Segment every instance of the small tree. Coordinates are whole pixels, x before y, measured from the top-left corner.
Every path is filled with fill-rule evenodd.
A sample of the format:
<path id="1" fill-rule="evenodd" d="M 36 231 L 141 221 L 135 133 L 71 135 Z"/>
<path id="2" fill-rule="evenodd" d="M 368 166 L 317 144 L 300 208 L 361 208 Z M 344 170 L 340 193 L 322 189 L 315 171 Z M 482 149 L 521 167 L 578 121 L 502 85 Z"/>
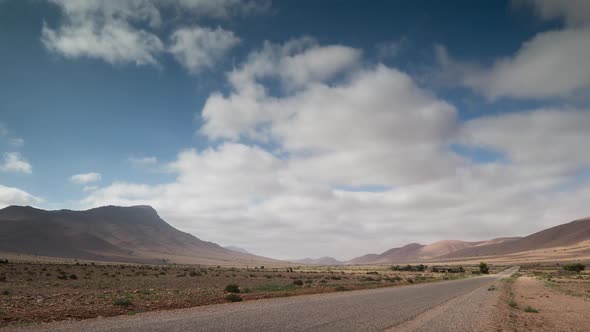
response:
<path id="1" fill-rule="evenodd" d="M 480 273 L 485 274 L 489 274 L 489 269 L 488 265 L 484 262 L 481 262 L 479 265 L 479 269 Z"/>
<path id="2" fill-rule="evenodd" d="M 574 272 L 579 273 L 584 270 L 585 270 L 585 265 L 584 265 L 580 263 L 575 263 L 573 264 L 567 264 L 563 266 L 563 269 L 567 271 L 571 271 Z"/>

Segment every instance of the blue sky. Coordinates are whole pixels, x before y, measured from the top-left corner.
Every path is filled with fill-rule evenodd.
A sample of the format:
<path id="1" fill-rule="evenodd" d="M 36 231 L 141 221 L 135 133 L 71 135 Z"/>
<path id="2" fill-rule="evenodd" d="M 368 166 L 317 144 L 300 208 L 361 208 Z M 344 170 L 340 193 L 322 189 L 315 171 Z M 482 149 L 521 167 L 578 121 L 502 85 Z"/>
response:
<path id="1" fill-rule="evenodd" d="M 142 0 L 133 4 L 125 1 L 28 1 L 0 0 L 0 64 L 0 152 L 4 158 L 0 173 L 0 205 L 29 204 L 47 208 L 86 208 L 106 204 L 153 204 L 171 224 L 210 241 L 243 246 L 255 252 L 284 258 L 330 255 L 345 258 L 413 241 L 426 242 L 447 238 L 477 239 L 525 233 L 590 213 L 580 202 L 590 190 L 586 184 L 590 160 L 582 142 L 590 137 L 588 112 L 590 77 L 587 67 L 589 6 L 583 2 L 562 3 L 549 0 L 476 2 L 394 1 L 322 1 L 194 1 Z M 473 194 L 486 192 L 488 207 L 472 202 Z M 303 237 L 316 244 L 301 252 L 297 242 Z M 346 251 L 340 251 L 338 243 L 352 243 Z M 519 202 L 520 207 L 505 208 L 506 202 Z M 271 240 L 289 232 L 283 241 Z"/>

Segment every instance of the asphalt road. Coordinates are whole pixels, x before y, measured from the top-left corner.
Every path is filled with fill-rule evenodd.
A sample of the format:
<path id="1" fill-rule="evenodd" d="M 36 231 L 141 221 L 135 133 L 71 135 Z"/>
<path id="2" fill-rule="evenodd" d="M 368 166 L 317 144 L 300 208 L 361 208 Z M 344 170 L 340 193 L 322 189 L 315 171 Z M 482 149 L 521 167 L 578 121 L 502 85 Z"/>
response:
<path id="1" fill-rule="evenodd" d="M 67 323 L 53 323 L 16 329 L 10 331 L 60 331 L 67 332 L 130 331 L 172 332 L 177 331 L 383 331 L 389 329 L 393 331 L 403 330 L 414 331 L 460 331 L 481 330 L 481 317 L 489 310 L 491 302 L 498 292 L 487 291 L 491 285 L 514 272 L 518 268 L 512 268 L 499 274 L 466 279 L 388 288 L 302 296 L 216 305 L 177 310 L 146 313 L 130 316 L 96 319 Z"/>

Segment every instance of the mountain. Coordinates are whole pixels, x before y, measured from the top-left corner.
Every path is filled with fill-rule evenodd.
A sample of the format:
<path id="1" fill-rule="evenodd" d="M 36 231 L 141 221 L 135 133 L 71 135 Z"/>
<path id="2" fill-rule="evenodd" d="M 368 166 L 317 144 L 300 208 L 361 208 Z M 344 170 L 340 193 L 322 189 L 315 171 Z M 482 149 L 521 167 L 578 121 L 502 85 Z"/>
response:
<path id="1" fill-rule="evenodd" d="M 324 256 L 326 257 L 316 258 L 306 258 L 298 260 L 291 260 L 292 262 L 297 263 L 311 265 L 321 265 L 325 266 L 334 265 L 343 265 L 344 263 L 332 257 Z"/>
<path id="2" fill-rule="evenodd" d="M 346 264 L 377 264 L 426 263 L 477 260 L 485 256 L 487 260 L 516 261 L 524 261 L 565 260 L 576 258 L 590 259 L 590 218 L 584 218 L 543 230 L 525 237 L 505 237 L 484 241 L 470 242 L 454 240 L 445 240 L 426 245 L 413 243 L 400 247 L 390 249 L 380 254 L 369 254 L 352 259 Z"/>
<path id="3" fill-rule="evenodd" d="M 424 245 L 416 243 L 412 243 L 404 246 L 390 249 L 380 254 L 371 254 L 352 259 L 347 263 L 352 264 L 371 264 L 394 263 L 403 263 L 420 261 L 436 257 L 462 249 L 477 245 L 478 242 L 469 242 L 453 240 L 446 240 L 433 243 L 429 245 Z"/>
<path id="4" fill-rule="evenodd" d="M 242 248 L 234 246 L 224 246 L 223 248 L 236 252 L 242 253 L 245 254 L 251 254 L 248 251 Z"/>
<path id="5" fill-rule="evenodd" d="M 517 253 L 541 249 L 572 246 L 582 242 L 590 240 L 590 218 L 580 219 L 564 224 L 549 228 L 522 238 L 518 238 L 515 240 L 498 243 L 492 243 L 471 248 L 460 250 L 441 257 L 442 259 L 450 258 L 459 258 L 485 256 L 493 256 Z"/>
<path id="6" fill-rule="evenodd" d="M 179 231 L 164 221 L 151 206 L 120 207 L 116 206 L 101 207 L 83 211 L 62 210 L 48 211 L 30 207 L 10 206 L 0 210 L 0 251 L 34 255 L 79 259 L 145 263 L 159 263 L 166 262 L 187 264 L 238 265 L 272 264 L 281 262 L 262 257 L 240 253 L 223 248 L 214 243 L 203 241 L 190 234 Z"/>

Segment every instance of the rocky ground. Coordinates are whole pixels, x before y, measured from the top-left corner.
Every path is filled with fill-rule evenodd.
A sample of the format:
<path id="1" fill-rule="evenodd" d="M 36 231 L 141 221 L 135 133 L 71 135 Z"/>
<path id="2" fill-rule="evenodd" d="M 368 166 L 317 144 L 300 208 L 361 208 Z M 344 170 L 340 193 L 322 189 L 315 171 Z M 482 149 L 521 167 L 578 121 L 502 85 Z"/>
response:
<path id="1" fill-rule="evenodd" d="M 523 270 L 522 273 L 504 283 L 502 296 L 498 308 L 498 331 L 590 331 L 590 275 L 583 273 L 564 273 L 557 268 L 551 269 L 540 269 L 532 268 Z"/>
<path id="2" fill-rule="evenodd" d="M 166 265 L 137 265 L 86 263 L 69 264 L 9 262 L 0 264 L 0 326 L 13 325 L 118 315 L 133 315 L 139 312 L 190 307 L 224 302 L 359 289 L 375 288 L 460 278 L 471 275 L 470 270 L 465 273 L 444 273 L 391 271 L 388 266 L 374 267 L 311 267 L 307 266 L 288 268 L 236 268 Z M 231 284 L 238 285 L 239 293 L 230 293 L 224 289 Z"/>

